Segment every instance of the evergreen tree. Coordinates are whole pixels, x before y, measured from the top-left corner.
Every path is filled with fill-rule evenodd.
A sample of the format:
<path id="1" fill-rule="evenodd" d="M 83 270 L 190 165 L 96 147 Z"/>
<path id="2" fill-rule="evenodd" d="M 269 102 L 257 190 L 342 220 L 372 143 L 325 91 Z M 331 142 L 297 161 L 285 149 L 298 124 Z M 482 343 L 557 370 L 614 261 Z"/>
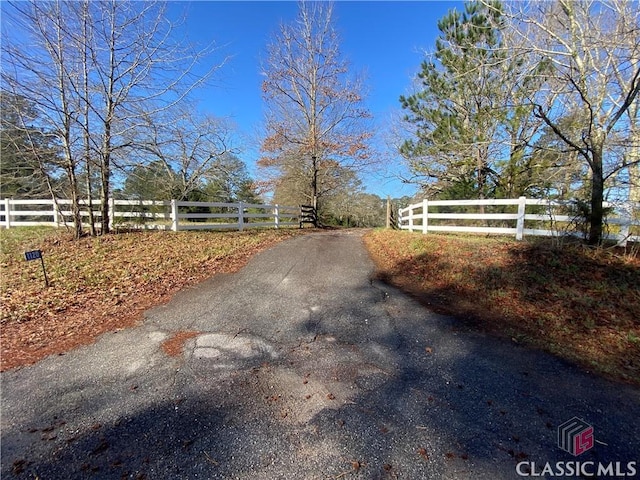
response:
<path id="1" fill-rule="evenodd" d="M 160 161 L 154 161 L 147 165 L 141 165 L 135 166 L 126 178 L 122 194 L 126 199 L 147 200 L 169 200 L 173 198 L 176 180 L 172 171 L 168 171 L 164 163 Z"/>
<path id="2" fill-rule="evenodd" d="M 50 136 L 37 127 L 38 115 L 31 103 L 26 98 L 5 92 L 0 92 L 0 109 L 2 113 L 0 128 L 0 198 L 32 198 L 53 196 L 54 190 L 58 183 L 57 179 L 61 174 L 56 165 L 58 151 Z"/>
<path id="3" fill-rule="evenodd" d="M 491 159 L 491 150 L 505 116 L 504 108 L 498 100 L 503 96 L 501 80 L 505 55 L 501 42 L 502 15 L 499 3 L 488 4 L 477 2 L 467 2 L 463 13 L 453 9 L 437 23 L 441 34 L 436 42 L 435 61 L 424 61 L 419 76 L 421 90 L 410 96 L 400 98 L 402 106 L 407 112 L 405 120 L 414 125 L 415 139 L 408 140 L 401 146 L 401 153 L 408 158 L 414 171 L 437 183 L 440 190 L 452 189 L 450 193 L 457 192 L 463 196 L 472 195 L 480 199 L 490 195 L 496 175 Z"/>
<path id="4" fill-rule="evenodd" d="M 230 153 L 226 153 L 221 156 L 214 163 L 210 171 L 205 178 L 206 182 L 203 192 L 208 201 L 233 203 L 241 201 L 247 203 L 259 204 L 261 202 L 255 190 L 254 183 L 250 177 L 245 164 L 240 158 L 235 155 Z"/>

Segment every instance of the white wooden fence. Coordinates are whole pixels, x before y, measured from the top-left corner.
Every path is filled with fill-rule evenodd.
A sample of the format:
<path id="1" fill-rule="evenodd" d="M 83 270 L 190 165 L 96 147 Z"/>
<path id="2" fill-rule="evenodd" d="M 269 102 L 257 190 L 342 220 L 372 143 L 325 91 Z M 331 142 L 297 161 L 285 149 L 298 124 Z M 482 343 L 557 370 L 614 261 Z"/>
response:
<path id="1" fill-rule="evenodd" d="M 110 199 L 109 204 L 109 228 L 125 227 L 130 228 L 172 230 L 232 229 L 241 231 L 245 228 L 299 226 L 300 207 L 240 203 L 195 202 L 171 200 L 167 201 L 119 200 Z M 72 224 L 71 200 L 63 199 L 20 200 L 2 199 L 0 203 L 0 226 L 7 228 L 22 226 L 50 226 L 58 227 Z M 93 200 L 91 204 L 95 222 L 100 222 L 101 215 L 99 209 L 101 204 L 100 200 Z M 89 211 L 88 201 L 81 202 L 81 212 L 83 224 L 88 226 Z"/>
<path id="2" fill-rule="evenodd" d="M 526 235 L 535 236 L 549 236 L 580 235 L 575 230 L 575 219 L 572 215 L 559 214 L 557 210 L 568 207 L 568 202 L 561 202 L 520 197 L 516 199 L 452 200 L 424 200 L 400 210 L 398 224 L 401 229 L 412 231 L 420 231 L 425 234 L 429 232 L 459 232 L 515 235 L 517 240 L 522 240 Z M 640 204 L 627 203 L 614 205 L 605 202 L 605 208 L 613 208 L 615 213 L 607 217 L 606 222 L 614 231 L 608 234 L 607 238 L 615 240 L 624 245 L 627 241 L 640 242 L 640 235 L 633 235 L 632 227 L 640 227 Z M 428 209 L 438 207 L 478 207 L 481 206 L 517 206 L 517 213 L 436 213 Z M 538 213 L 527 213 L 527 207 L 535 207 Z M 478 221 L 487 225 L 477 226 Z M 450 220 L 461 220 L 454 224 Z M 467 225 L 471 221 L 477 225 Z M 433 224 L 432 220 L 436 220 L 437 224 Z"/>

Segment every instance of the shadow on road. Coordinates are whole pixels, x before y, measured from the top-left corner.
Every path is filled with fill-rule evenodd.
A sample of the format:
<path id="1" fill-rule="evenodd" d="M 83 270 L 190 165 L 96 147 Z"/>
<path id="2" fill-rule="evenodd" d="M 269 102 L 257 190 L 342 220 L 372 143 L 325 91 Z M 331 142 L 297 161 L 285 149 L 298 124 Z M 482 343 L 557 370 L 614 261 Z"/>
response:
<path id="1" fill-rule="evenodd" d="M 596 446 L 579 457 L 580 462 L 636 462 L 639 448 L 640 393 L 637 388 L 616 384 L 588 374 L 556 358 L 495 337 L 463 329 L 455 318 L 434 314 L 394 288 L 369 279 L 372 271 L 356 238 L 334 237 L 303 238 L 262 256 L 238 275 L 193 291 L 162 312 L 162 318 L 148 318 L 146 329 L 181 319 L 192 330 L 223 333 L 247 348 L 218 353 L 226 355 L 224 370 L 216 352 L 198 357 L 198 337 L 187 341 L 184 357 L 171 359 L 159 353 L 138 356 L 154 361 L 126 377 L 88 376 L 54 386 L 61 402 L 34 406 L 38 412 L 3 429 L 2 478 L 84 479 L 97 478 L 193 479 L 198 478 L 280 479 L 403 478 L 481 479 L 518 478 L 515 465 L 524 461 L 521 472 L 551 462 L 577 460 L 557 447 L 557 427 L 576 415 L 595 427 Z M 217 308 L 225 295 L 251 286 L 254 304 L 238 310 Z M 313 281 L 313 289 L 302 280 L 324 260 L 315 254 L 329 255 L 337 248 L 343 257 Z M 271 356 L 250 355 L 253 338 L 270 346 Z M 34 368 L 34 372 L 65 364 L 63 359 L 55 359 Z M 293 245 L 306 247 L 304 259 L 295 256 Z M 301 295 L 283 300 L 297 284 Z M 121 361 L 125 366 L 138 357 L 133 353 Z"/>
<path id="2" fill-rule="evenodd" d="M 493 260 L 485 258 L 487 251 L 472 253 L 465 251 L 460 255 L 476 255 L 477 259 L 465 260 L 454 266 L 439 254 L 421 254 L 398 262 L 376 273 L 378 279 L 403 290 L 432 311 L 454 316 L 462 322 L 460 326 L 487 332 L 535 346 L 581 365 L 587 370 L 595 369 L 612 378 L 638 384 L 640 380 L 640 347 L 636 338 L 640 333 L 640 316 L 637 311 L 640 291 L 640 269 L 612 254 L 573 247 L 562 249 L 540 243 L 502 249 Z"/>

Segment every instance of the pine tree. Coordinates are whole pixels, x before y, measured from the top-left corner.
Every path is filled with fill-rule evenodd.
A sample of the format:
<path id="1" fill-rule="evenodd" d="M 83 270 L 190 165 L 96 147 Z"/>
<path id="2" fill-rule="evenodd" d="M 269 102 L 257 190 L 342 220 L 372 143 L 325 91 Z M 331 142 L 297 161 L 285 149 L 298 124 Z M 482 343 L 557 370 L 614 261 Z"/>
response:
<path id="1" fill-rule="evenodd" d="M 491 177 L 495 175 L 491 160 L 491 150 L 499 128 L 505 116 L 504 108 L 500 103 L 502 83 L 500 79 L 505 58 L 500 39 L 501 17 L 501 8 L 499 3 L 492 4 L 492 8 L 481 2 L 469 2 L 462 13 L 454 9 L 437 23 L 441 33 L 437 40 L 433 61 L 424 61 L 419 76 L 421 90 L 410 96 L 400 98 L 402 106 L 407 112 L 405 120 L 414 125 L 416 138 L 406 141 L 401 148 L 401 153 L 409 159 L 414 170 L 437 182 L 439 189 L 452 189 L 464 196 L 471 194 L 479 198 L 487 196 L 491 190 Z"/>

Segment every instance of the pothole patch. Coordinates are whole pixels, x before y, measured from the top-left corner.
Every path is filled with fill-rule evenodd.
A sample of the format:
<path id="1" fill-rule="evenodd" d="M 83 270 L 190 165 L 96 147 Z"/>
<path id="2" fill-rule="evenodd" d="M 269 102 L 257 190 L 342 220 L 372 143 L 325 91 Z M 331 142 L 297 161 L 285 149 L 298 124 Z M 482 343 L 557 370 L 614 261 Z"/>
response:
<path id="1" fill-rule="evenodd" d="M 227 368 L 243 365 L 258 364 L 264 361 L 275 359 L 277 355 L 276 349 L 270 344 L 261 338 L 249 335 L 232 335 L 217 333 L 206 333 L 196 337 L 192 355 L 192 360 L 199 363 L 207 363 L 210 367 Z"/>

